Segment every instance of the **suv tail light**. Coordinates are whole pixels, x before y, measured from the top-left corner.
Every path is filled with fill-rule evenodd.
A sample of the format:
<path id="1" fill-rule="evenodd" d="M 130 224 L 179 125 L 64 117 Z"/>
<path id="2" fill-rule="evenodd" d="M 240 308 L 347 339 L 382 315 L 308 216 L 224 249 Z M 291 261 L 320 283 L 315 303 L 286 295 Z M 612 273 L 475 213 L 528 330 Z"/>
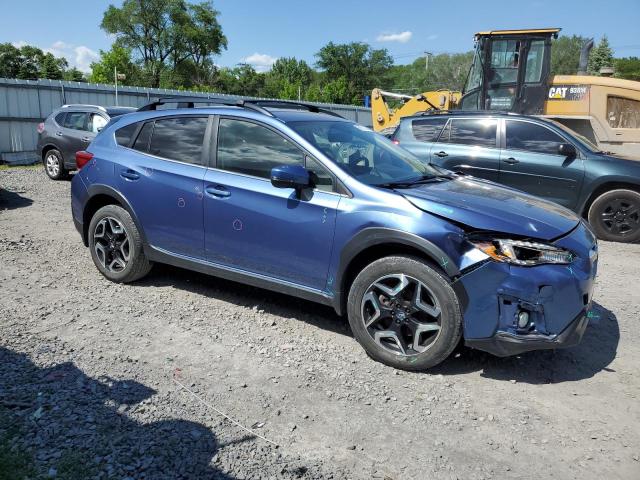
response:
<path id="1" fill-rule="evenodd" d="M 400 143 L 397 139 L 393 139 L 392 142 L 393 143 L 396 145 L 399 145 Z"/>
<path id="2" fill-rule="evenodd" d="M 37 127 L 37 131 L 39 134 L 43 133 L 44 129 L 45 129 L 44 122 L 40 122 Z"/>
<path id="3" fill-rule="evenodd" d="M 75 157 L 76 155 L 76 164 L 78 169 L 82 169 L 93 157 L 94 156 L 92 153 L 85 151 L 77 151 Z"/>

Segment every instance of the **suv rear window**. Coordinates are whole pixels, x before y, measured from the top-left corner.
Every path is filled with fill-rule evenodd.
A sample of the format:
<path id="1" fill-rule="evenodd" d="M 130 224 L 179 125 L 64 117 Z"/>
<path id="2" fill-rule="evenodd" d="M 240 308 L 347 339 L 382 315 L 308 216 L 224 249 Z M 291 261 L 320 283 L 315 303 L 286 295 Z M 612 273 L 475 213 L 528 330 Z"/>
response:
<path id="1" fill-rule="evenodd" d="M 435 118 L 415 120 L 412 123 L 412 130 L 415 139 L 422 142 L 435 142 L 442 129 L 446 123 L 448 119 L 440 117 L 442 118 Z"/>
<path id="2" fill-rule="evenodd" d="M 443 133 L 440 138 L 439 142 L 466 145 L 481 146 L 495 149 L 496 145 L 497 120 L 484 118 L 485 119 L 452 119 Z"/>

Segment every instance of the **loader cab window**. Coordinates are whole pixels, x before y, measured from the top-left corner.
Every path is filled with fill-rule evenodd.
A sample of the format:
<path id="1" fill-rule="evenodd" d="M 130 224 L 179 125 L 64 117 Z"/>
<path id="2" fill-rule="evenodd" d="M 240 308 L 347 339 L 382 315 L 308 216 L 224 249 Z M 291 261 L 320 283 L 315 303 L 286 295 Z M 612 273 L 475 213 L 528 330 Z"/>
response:
<path id="1" fill-rule="evenodd" d="M 525 77 L 525 83 L 537 83 L 541 81 L 542 74 L 545 43 L 544 40 L 531 40 L 529 51 L 527 57 Z"/>
<path id="2" fill-rule="evenodd" d="M 494 84 L 515 83 L 517 80 L 520 61 L 520 40 L 493 40 L 491 48 L 491 59 L 490 66 L 491 74 L 490 83 Z"/>

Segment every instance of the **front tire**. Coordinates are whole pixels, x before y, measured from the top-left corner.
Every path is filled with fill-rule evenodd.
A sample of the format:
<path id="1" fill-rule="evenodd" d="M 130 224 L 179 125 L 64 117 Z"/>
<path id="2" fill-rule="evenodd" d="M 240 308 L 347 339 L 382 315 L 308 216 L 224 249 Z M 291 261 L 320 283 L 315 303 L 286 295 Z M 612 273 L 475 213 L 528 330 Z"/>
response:
<path id="1" fill-rule="evenodd" d="M 65 179 L 69 177 L 69 171 L 64 167 L 64 163 L 63 158 L 60 152 L 56 149 L 48 150 L 44 156 L 43 162 L 46 174 L 53 180 L 60 180 Z"/>
<path id="2" fill-rule="evenodd" d="M 632 190 L 622 189 L 616 189 L 600 195 L 592 204 L 588 213 L 588 220 L 599 239 L 611 241 L 631 243 L 640 241 L 640 193 Z"/>
<path id="3" fill-rule="evenodd" d="M 152 268 L 152 264 L 146 257 L 143 250 L 143 244 L 141 236 L 130 214 L 124 209 L 117 205 L 108 205 L 99 209 L 91 219 L 88 232 L 90 252 L 95 265 L 106 278 L 114 282 L 121 283 L 133 282 L 147 275 Z"/>
<path id="4" fill-rule="evenodd" d="M 374 261 L 360 272 L 350 288 L 347 309 L 350 326 L 356 339 L 373 359 L 395 368 L 413 371 L 422 371 L 439 364 L 449 356 L 459 342 L 462 332 L 462 318 L 457 297 L 446 278 L 436 270 L 417 258 L 405 256 L 391 256 Z"/>

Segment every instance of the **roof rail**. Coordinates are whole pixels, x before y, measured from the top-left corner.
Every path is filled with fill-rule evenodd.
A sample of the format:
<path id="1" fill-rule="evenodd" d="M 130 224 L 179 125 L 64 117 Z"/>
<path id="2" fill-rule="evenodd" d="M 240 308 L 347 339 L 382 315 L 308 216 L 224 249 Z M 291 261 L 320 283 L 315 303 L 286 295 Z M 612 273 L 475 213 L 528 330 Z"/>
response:
<path id="1" fill-rule="evenodd" d="M 143 106 L 138 109 L 138 111 L 150 111 L 157 110 L 157 107 L 169 103 L 177 103 L 178 108 L 194 108 L 196 103 L 205 103 L 228 106 L 245 107 L 269 116 L 274 116 L 268 110 L 256 105 L 247 105 L 244 100 L 234 99 L 229 99 L 218 97 L 212 97 L 182 96 L 170 96 L 166 97 L 160 97 L 155 101 Z"/>
<path id="2" fill-rule="evenodd" d="M 435 110 L 432 109 L 417 113 L 416 116 L 435 115 L 443 114 L 448 115 L 491 115 L 495 114 L 506 115 L 518 115 L 517 113 L 511 112 L 504 110 Z"/>
<path id="3" fill-rule="evenodd" d="M 106 112 L 106 108 L 102 106 L 89 104 L 65 104 L 60 107 L 62 108 L 70 108 L 85 107 L 89 107 L 96 108 L 104 112 Z"/>
<path id="4" fill-rule="evenodd" d="M 318 113 L 323 113 L 342 118 L 342 116 L 330 110 L 325 109 L 312 104 L 282 100 L 256 99 L 230 99 L 219 97 L 208 97 L 172 96 L 170 97 L 160 97 L 155 101 L 143 106 L 138 109 L 138 111 L 147 111 L 156 110 L 158 106 L 170 103 L 177 103 L 179 108 L 194 108 L 196 103 L 205 103 L 228 106 L 232 106 L 250 109 L 268 116 L 274 117 L 275 115 L 264 107 L 288 109 L 305 109 L 311 112 Z"/>
<path id="5" fill-rule="evenodd" d="M 309 103 L 284 100 L 268 99 L 262 100 L 258 99 L 256 100 L 246 100 L 243 102 L 264 107 L 268 107 L 286 109 L 300 109 L 307 110 L 313 113 L 322 113 L 341 118 L 345 118 L 335 112 Z"/>

